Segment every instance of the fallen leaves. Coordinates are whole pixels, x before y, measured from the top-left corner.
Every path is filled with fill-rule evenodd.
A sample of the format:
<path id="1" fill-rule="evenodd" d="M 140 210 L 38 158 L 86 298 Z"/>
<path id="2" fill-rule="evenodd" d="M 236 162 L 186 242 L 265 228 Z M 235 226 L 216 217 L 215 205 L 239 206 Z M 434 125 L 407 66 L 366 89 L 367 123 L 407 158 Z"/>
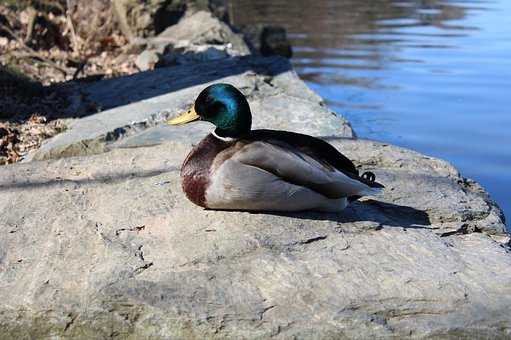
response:
<path id="1" fill-rule="evenodd" d="M 126 54 L 126 48 L 128 41 L 117 28 L 117 24 L 113 21 L 108 2 L 98 0 L 96 6 L 75 6 L 58 14 L 36 10 L 31 6 L 15 9 L 0 4 L 0 61 L 1 65 L 8 65 L 18 68 L 25 74 L 45 85 L 72 80 L 79 78 L 99 75 L 109 77 L 134 73 L 138 71 L 134 61 L 136 56 Z"/>
<path id="2" fill-rule="evenodd" d="M 132 55 L 126 47 L 129 43 L 117 28 L 110 9 L 110 2 L 106 0 L 93 0 L 90 5 L 82 6 L 77 3 L 62 0 L 42 3 L 37 0 L 10 6 L 0 3 L 0 165 L 18 162 L 31 150 L 38 148 L 44 140 L 53 136 L 64 130 L 65 126 L 61 118 L 69 116 L 65 97 L 48 85 L 90 77 L 95 79 L 130 74 L 138 72 L 135 62 L 136 55 Z"/>
<path id="3" fill-rule="evenodd" d="M 14 163 L 19 161 L 31 150 L 38 148 L 41 144 L 43 140 L 53 136 L 65 130 L 65 126 L 62 120 L 56 120 L 48 122 L 46 117 L 34 115 L 24 123 L 0 122 L 0 165 L 4 165 Z"/>
<path id="4" fill-rule="evenodd" d="M 15 130 L 9 127 L 4 124 L 0 124 L 0 165 L 2 165 L 17 162 L 21 156 L 15 151 L 15 146 L 18 141 L 17 134 Z"/>

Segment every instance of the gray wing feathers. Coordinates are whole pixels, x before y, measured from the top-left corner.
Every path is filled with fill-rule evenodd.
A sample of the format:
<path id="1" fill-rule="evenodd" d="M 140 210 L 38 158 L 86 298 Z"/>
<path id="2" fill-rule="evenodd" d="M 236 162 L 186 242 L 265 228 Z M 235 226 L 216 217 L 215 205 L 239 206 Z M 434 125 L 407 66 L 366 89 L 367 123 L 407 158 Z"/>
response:
<path id="1" fill-rule="evenodd" d="M 340 199 L 330 199 L 308 188 L 286 182 L 272 173 L 258 167 L 242 163 L 234 159 L 229 159 L 224 162 L 212 176 L 210 185 L 206 192 L 206 200 L 209 208 L 217 209 L 292 211 L 313 210 L 337 212 L 345 208 L 347 204 L 346 198 Z"/>
<path id="2" fill-rule="evenodd" d="M 246 145 L 232 157 L 241 163 L 262 169 L 290 183 L 311 189 L 329 198 L 333 199 L 358 195 L 366 195 L 375 193 L 374 189 L 361 182 L 351 178 L 336 169 L 329 168 L 311 157 L 294 148 L 259 141 Z"/>

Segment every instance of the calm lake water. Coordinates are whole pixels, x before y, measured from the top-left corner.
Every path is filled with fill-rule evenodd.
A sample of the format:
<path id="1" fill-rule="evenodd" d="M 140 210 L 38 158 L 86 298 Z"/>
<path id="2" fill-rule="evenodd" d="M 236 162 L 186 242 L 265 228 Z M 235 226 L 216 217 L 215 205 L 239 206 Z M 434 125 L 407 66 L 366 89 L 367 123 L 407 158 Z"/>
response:
<path id="1" fill-rule="evenodd" d="M 236 26 L 248 25 L 256 23 L 277 24 L 286 28 L 294 50 L 293 63 L 301 78 L 327 101 L 332 109 L 348 118 L 359 137 L 388 142 L 413 149 L 425 154 L 448 160 L 465 175 L 481 183 L 504 210 L 506 217 L 511 217 L 511 0 L 470 0 L 460 1 L 438 0 L 293 0 L 233 0 L 230 13 Z"/>

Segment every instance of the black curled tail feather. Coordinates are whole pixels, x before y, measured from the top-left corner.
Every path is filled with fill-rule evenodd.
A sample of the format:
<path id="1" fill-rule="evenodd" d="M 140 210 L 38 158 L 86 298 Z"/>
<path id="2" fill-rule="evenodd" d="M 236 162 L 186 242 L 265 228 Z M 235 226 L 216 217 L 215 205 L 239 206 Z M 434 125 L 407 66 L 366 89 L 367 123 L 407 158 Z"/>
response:
<path id="1" fill-rule="evenodd" d="M 370 182 L 375 182 L 376 177 L 374 173 L 369 171 L 365 172 L 364 172 L 360 177 L 365 179 Z"/>
<path id="2" fill-rule="evenodd" d="M 367 171 L 366 172 L 365 172 L 357 178 L 356 179 L 372 188 L 384 188 L 384 186 L 376 181 L 376 176 L 373 172 Z M 348 197 L 348 202 L 352 202 L 357 200 L 363 196 L 358 196 L 357 194 L 356 196 L 352 196 Z"/>
<path id="3" fill-rule="evenodd" d="M 366 171 L 361 175 L 359 180 L 365 184 L 373 188 L 384 188 L 384 186 L 376 181 L 376 176 L 373 172 L 369 171 Z"/>

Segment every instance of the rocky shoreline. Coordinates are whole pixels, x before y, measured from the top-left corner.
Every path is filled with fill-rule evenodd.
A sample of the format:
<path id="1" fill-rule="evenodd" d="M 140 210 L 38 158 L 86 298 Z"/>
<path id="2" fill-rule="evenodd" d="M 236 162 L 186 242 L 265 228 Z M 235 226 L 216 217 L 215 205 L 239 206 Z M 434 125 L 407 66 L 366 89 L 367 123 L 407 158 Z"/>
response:
<path id="1" fill-rule="evenodd" d="M 67 87 L 72 111 L 87 109 L 68 122 L 68 130 L 50 139 L 19 164 L 0 167 L 0 299 L 0 332 L 4 338 L 131 338 L 135 339 L 246 338 L 457 338 L 503 339 L 511 337 L 511 248 L 502 212 L 478 184 L 461 176 L 449 163 L 392 145 L 359 139 L 347 121 L 329 110 L 320 98 L 299 79 L 285 58 L 248 55 L 249 49 L 229 27 L 205 12 L 197 11 L 169 28 L 173 41 L 161 39 L 146 51 L 156 57 L 156 62 L 174 65 L 123 77 Z M 341 214 L 286 214 L 206 211 L 188 202 L 180 190 L 179 167 L 190 148 L 212 128 L 202 123 L 178 128 L 164 125 L 162 121 L 188 107 L 202 88 L 214 82 L 230 82 L 246 93 L 254 115 L 254 127 L 292 130 L 324 138 L 353 160 L 357 166 L 374 172 L 386 187 L 384 195 L 356 202 Z M 184 26 L 193 28 L 187 36 Z"/>

